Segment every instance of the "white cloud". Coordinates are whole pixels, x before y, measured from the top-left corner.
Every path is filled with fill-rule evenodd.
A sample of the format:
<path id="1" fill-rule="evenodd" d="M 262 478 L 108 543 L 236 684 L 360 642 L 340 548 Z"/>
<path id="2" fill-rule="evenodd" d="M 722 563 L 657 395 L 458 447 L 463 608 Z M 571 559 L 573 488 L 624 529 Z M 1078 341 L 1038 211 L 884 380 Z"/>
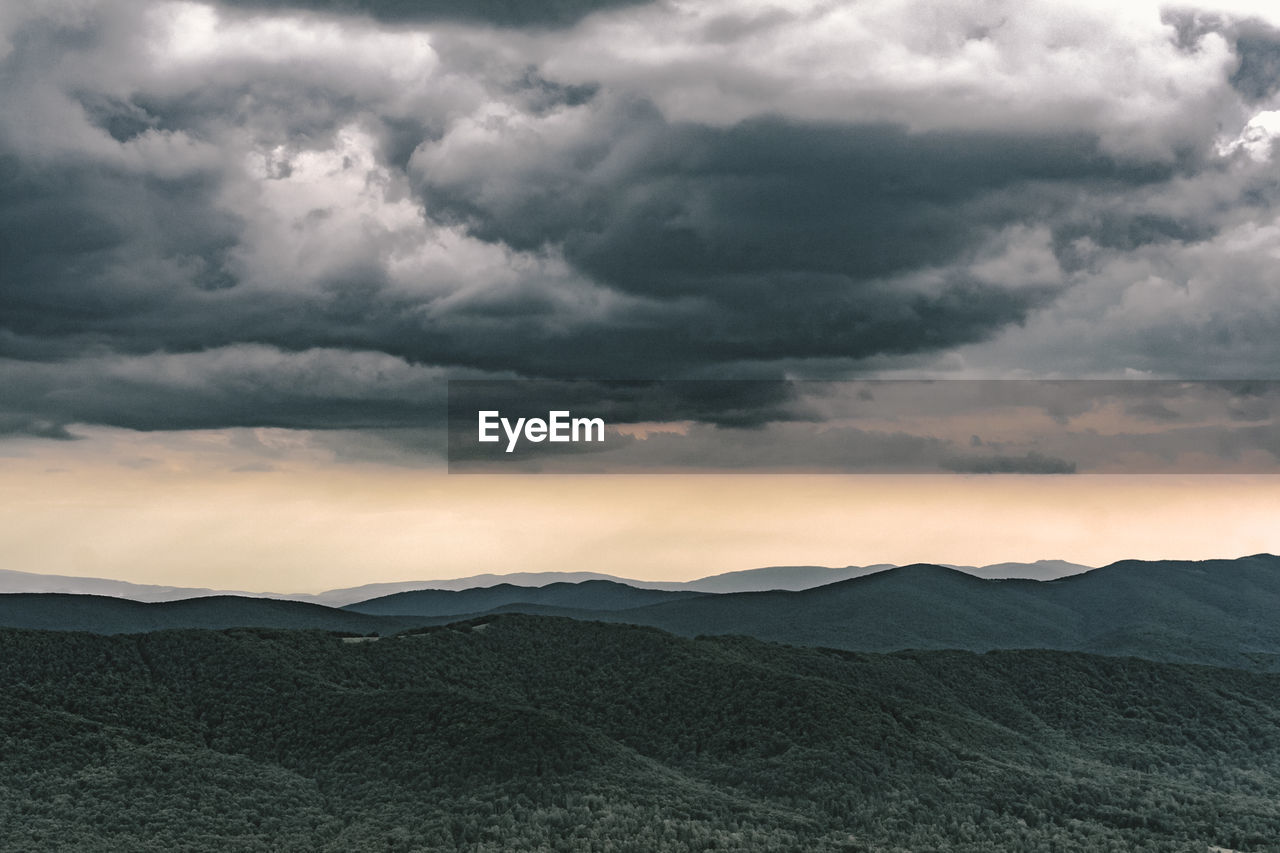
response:
<path id="1" fill-rule="evenodd" d="M 1230 156 L 1240 150 L 1256 162 L 1268 161 L 1271 157 L 1274 141 L 1280 134 L 1280 111 L 1262 111 L 1253 116 L 1234 139 L 1225 139 L 1218 142 L 1217 151 L 1220 156 Z"/>
<path id="2" fill-rule="evenodd" d="M 549 37 L 545 45 L 544 73 L 567 82 L 601 81 L 612 88 L 652 98 L 670 119 L 729 124 L 754 116 L 776 114 L 803 120 L 902 123 L 914 130 L 991 129 L 1049 132 L 1092 131 L 1100 134 L 1109 150 L 1126 155 L 1164 157 L 1180 145 L 1203 142 L 1218 109 L 1233 105 L 1226 82 L 1235 60 L 1225 39 L 1211 32 L 1191 50 L 1181 49 L 1155 3 L 964 2 L 878 0 L 856 3 L 805 2 L 744 3 L 739 0 L 669 1 L 593 17 L 566 38 Z"/>
<path id="3" fill-rule="evenodd" d="M 339 62 L 353 73 L 371 70 L 405 85 L 421 85 L 436 71 L 439 61 L 426 32 L 384 30 L 371 23 L 322 19 L 298 15 L 226 17 L 213 6 L 190 2 L 161 3 L 149 10 L 148 18 L 151 28 L 148 39 L 154 68 L 161 73 L 185 72 L 192 66 L 229 66 L 249 64 L 324 66 Z"/>
<path id="4" fill-rule="evenodd" d="M 1130 252 L 1098 252 L 1092 266 L 1069 277 L 1070 285 L 1053 304 L 1032 314 L 1024 325 L 1009 327 L 991 341 L 960 348 L 953 353 L 946 373 L 1064 377 L 1123 377 L 1280 379 L 1280 293 L 1275 286 L 1275 265 L 1280 256 L 1280 217 L 1271 216 L 1264 223 L 1242 222 L 1201 243 L 1152 245 Z"/>

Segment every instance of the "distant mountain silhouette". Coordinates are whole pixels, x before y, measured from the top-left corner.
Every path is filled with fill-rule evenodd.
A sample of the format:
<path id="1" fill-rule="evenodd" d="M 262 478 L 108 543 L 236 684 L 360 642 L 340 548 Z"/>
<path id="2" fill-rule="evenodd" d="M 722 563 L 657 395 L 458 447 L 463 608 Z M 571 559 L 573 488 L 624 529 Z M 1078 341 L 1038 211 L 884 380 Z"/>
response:
<path id="1" fill-rule="evenodd" d="M 993 564 L 980 567 L 948 564 L 945 566 L 979 577 L 989 579 L 1007 579 L 1016 578 L 1047 581 L 1091 571 L 1092 567 L 1061 560 L 1040 560 L 1032 563 L 1008 562 Z"/>
<path id="2" fill-rule="evenodd" d="M 702 597 L 703 593 L 688 591 L 668 591 L 636 588 L 622 583 L 603 580 L 589 580 L 578 583 L 554 583 L 539 587 L 528 587 L 505 584 L 459 591 L 441 590 L 421 590 L 402 592 L 346 606 L 347 610 L 366 614 L 400 616 L 441 616 L 487 611 L 513 604 L 533 604 L 582 610 L 623 610 L 668 601 Z"/>
<path id="3" fill-rule="evenodd" d="M 286 597 L 272 593 L 259 593 L 176 586 L 141 584 L 102 578 L 44 574 L 0 569 L 0 594 L 13 593 L 52 593 L 109 596 L 149 602 L 179 600 L 205 596 L 230 595 L 249 597 Z"/>
<path id="4" fill-rule="evenodd" d="M 528 588 L 543 587 L 552 584 L 574 584 L 592 581 L 603 581 L 645 589 L 682 589 L 684 584 L 641 581 L 592 572 L 518 572 L 507 574 L 484 574 L 452 579 L 426 580 L 368 584 L 356 587 L 331 590 L 301 599 L 337 607 L 342 607 L 400 593 L 422 590 L 463 591 L 504 585 Z"/>
<path id="5" fill-rule="evenodd" d="M 894 568 L 893 564 L 881 564 L 835 568 L 816 566 L 779 566 L 745 570 L 710 576 L 681 584 L 679 588 L 718 593 L 782 590 L 799 591 L 868 575 Z M 1051 580 L 1088 571 L 1091 567 L 1060 560 L 1043 560 L 1032 563 L 1007 562 L 978 567 L 946 564 L 950 568 L 982 578 L 1022 578 L 1038 580 Z"/>
<path id="6" fill-rule="evenodd" d="M 1139 656 L 1155 660 L 1280 670 L 1280 557 L 1258 555 L 1237 560 L 1125 562 L 1051 581 L 982 579 L 948 567 L 920 564 L 891 569 L 804 590 L 713 594 L 645 589 L 599 580 L 527 588 L 506 584 L 460 591 L 417 591 L 393 594 L 337 609 L 301 602 L 222 596 L 149 604 L 96 596 L 50 595 L 0 595 L 0 626 L 92 631 L 102 633 L 139 632 L 170 628 L 282 627 L 388 634 L 405 628 L 457 621 L 497 612 L 523 612 L 652 626 L 686 636 L 736 634 L 790 644 L 864 651 L 1035 648 Z"/>
<path id="7" fill-rule="evenodd" d="M 824 585 L 892 568 L 893 564 L 878 564 L 870 566 L 850 566 L 842 568 L 834 568 L 819 566 L 776 566 L 730 572 L 699 579 L 682 584 L 684 588 L 711 593 L 729 593 L 772 590 L 802 590 Z"/>
<path id="8" fill-rule="evenodd" d="M 465 590 L 502 584 L 537 587 L 553 583 L 577 583 L 592 580 L 604 580 L 640 588 L 682 588 L 680 584 L 628 580 L 594 572 L 558 572 L 489 574 L 453 579 L 375 583 L 314 593 L 259 592 L 131 583 L 126 581 L 82 576 L 54 575 L 0 569 L 0 593 L 52 593 L 108 596 L 143 602 L 159 602 L 176 601 L 199 597 L 230 596 L 301 601 L 333 607 L 339 607 L 400 592 L 424 589 Z"/>
<path id="9" fill-rule="evenodd" d="M 0 570 L 0 593 L 54 593 L 102 595 L 148 602 L 178 601 L 190 598 L 227 595 L 302 601 L 334 607 L 341 607 L 401 592 L 428 589 L 461 591 L 504 584 L 526 587 L 540 587 L 555 583 L 577 583 L 596 580 L 618 583 L 640 589 L 726 593 L 777 589 L 802 590 L 891 568 L 891 564 L 837 568 L 814 566 L 774 566 L 725 573 L 687 581 L 643 581 L 594 572 L 520 572 L 505 574 L 482 574 L 459 578 L 375 583 L 314 593 L 258 592 L 143 584 L 109 579 Z M 1086 571 L 1088 567 L 1057 560 L 1045 560 L 1034 563 L 1003 563 L 985 567 L 951 566 L 981 577 L 1023 577 L 1045 580 Z"/>
<path id="10" fill-rule="evenodd" d="M 588 581 L 607 581 L 642 589 L 726 593 L 774 590 L 804 590 L 893 568 L 893 564 L 880 564 L 834 568 L 821 566 L 771 566 L 723 573 L 687 581 L 645 581 L 592 572 L 556 572 L 497 574 L 485 574 L 447 580 L 428 580 L 369 585 L 321 593 L 304 599 L 337 606 L 342 606 L 396 593 L 424 589 L 460 591 L 505 584 L 523 587 L 539 587 L 555 583 L 573 584 Z M 1091 567 L 1060 560 L 1042 560 L 1031 563 L 1008 562 L 984 566 L 950 566 L 966 573 L 985 578 L 1022 578 L 1048 580 L 1089 571 Z"/>
<path id="11" fill-rule="evenodd" d="M 231 596 L 209 596 L 173 602 L 147 603 L 103 596 L 29 593 L 0 594 L 0 627 L 81 631 L 105 634 L 138 633 L 177 628 L 224 629 L 238 627 L 260 627 L 338 631 L 356 633 L 391 633 L 422 624 L 421 620 L 409 620 L 372 616 L 301 602 Z"/>

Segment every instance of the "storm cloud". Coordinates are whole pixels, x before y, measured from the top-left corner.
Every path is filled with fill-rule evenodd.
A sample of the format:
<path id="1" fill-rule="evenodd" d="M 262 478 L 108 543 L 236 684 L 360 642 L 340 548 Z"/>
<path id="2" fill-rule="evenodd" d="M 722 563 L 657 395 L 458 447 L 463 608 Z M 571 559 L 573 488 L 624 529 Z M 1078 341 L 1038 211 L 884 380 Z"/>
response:
<path id="1" fill-rule="evenodd" d="M 1271 284 L 1278 186 L 1273 174 L 1276 21 L 1136 5 L 1121 10 L 1086 4 L 814 4 L 567 2 L 563 3 L 229 2 L 57 1 L 0 12 L 0 434 L 68 438 L 78 423 L 161 430 L 254 426 L 369 431 L 441 426 L 446 378 L 639 379 L 896 376 L 1109 376 L 1270 378 L 1280 360 L 1280 298 Z M 672 414 L 720 429 L 822 420 L 816 410 L 711 398 Z M 991 456 L 1034 468 L 1027 450 Z M 1156 402 L 1134 412 L 1164 418 Z"/>

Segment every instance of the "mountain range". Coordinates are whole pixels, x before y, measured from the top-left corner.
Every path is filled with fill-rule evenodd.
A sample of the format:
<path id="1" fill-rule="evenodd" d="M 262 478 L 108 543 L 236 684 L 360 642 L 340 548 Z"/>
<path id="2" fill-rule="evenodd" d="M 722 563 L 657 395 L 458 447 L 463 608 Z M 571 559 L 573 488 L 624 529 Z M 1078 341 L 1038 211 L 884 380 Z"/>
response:
<path id="1" fill-rule="evenodd" d="M 981 651 L 1004 648 L 1046 648 L 1273 670 L 1280 668 L 1280 558 L 1267 554 L 1233 560 L 1185 561 L 1126 561 L 1054 581 L 984 580 L 945 567 L 926 565 L 907 566 L 799 592 L 780 591 L 713 596 L 655 604 L 618 613 L 605 611 L 564 615 L 648 625 L 687 636 L 734 633 L 783 643 L 871 651 L 954 648 Z"/>
<path id="2" fill-rule="evenodd" d="M 1262 554 L 1233 560 L 1125 562 L 1049 579 L 989 579 L 948 566 L 920 564 L 863 572 L 798 566 L 763 570 L 748 583 L 835 581 L 808 588 L 729 592 L 641 587 L 597 577 L 529 586 L 498 582 L 461 589 L 395 590 L 337 607 L 306 601 L 214 594 L 158 603 L 71 592 L 0 595 L 0 853 L 53 850 L 455 850 L 558 849 L 902 851 L 1267 850 L 1280 832 L 1280 557 Z"/>
<path id="3" fill-rule="evenodd" d="M 304 627 L 358 634 L 391 634 L 407 629 L 508 612 L 564 616 L 585 620 L 646 625 L 684 636 L 739 634 L 787 644 L 876 652 L 910 649 L 956 649 L 975 650 L 1035 648 L 1137 656 L 1158 660 L 1280 671 L 1280 558 L 1266 554 L 1232 560 L 1124 562 L 1054 580 L 983 579 L 949 567 L 925 564 L 892 568 L 808 589 L 721 593 L 644 589 L 608 580 L 551 583 L 537 588 L 503 584 L 466 590 L 420 590 L 392 593 L 334 609 L 314 603 L 212 595 L 176 602 L 142 603 L 100 596 L 18 594 L 0 595 L 0 626 L 89 631 L 99 633 L 135 633 L 167 628 Z"/>
<path id="4" fill-rule="evenodd" d="M 519 572 L 504 574 L 491 573 L 457 578 L 375 583 L 314 593 L 281 593 L 143 584 L 101 578 L 47 574 L 0 569 L 0 593 L 52 593 L 102 595 L 147 602 L 160 602 L 221 595 L 294 600 L 339 607 L 394 593 L 425 589 L 461 591 L 504 584 L 528 587 L 599 580 L 621 583 L 635 588 L 725 593 L 779 589 L 801 590 L 892 568 L 892 563 L 834 568 L 815 566 L 775 566 L 730 572 L 683 582 L 643 581 L 594 572 Z M 949 566 L 976 576 L 990 578 L 1019 577 L 1046 580 L 1087 571 L 1090 567 L 1059 560 L 1043 560 L 1032 563 L 1002 563 L 985 566 Z"/>

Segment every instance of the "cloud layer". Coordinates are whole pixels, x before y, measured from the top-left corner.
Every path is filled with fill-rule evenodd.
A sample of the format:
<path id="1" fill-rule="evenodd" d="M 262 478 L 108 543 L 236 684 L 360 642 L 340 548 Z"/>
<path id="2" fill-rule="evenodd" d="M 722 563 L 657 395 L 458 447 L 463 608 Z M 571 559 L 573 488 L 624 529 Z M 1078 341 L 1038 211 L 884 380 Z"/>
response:
<path id="1" fill-rule="evenodd" d="M 1280 229 L 1272 141 L 1280 131 L 1280 23 L 1247 10 L 1082 3 L 563 2 L 543 4 L 478 3 L 54 0 L 0 11 L 0 434 L 67 438 L 79 423 L 157 430 L 257 426 L 357 430 L 439 426 L 445 377 L 615 378 L 844 377 L 848 375 L 1274 377 L 1280 358 L 1280 295 L 1271 282 Z M 1019 452 L 1001 466 L 1059 465 Z"/>

